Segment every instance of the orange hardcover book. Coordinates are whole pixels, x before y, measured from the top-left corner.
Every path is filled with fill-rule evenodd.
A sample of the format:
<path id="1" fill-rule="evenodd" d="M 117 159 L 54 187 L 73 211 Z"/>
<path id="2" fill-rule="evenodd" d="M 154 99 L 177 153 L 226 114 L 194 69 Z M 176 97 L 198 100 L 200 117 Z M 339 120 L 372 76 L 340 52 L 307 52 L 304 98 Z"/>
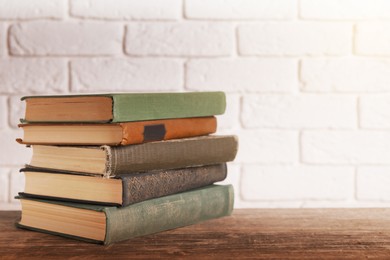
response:
<path id="1" fill-rule="evenodd" d="M 121 123 L 99 124 L 24 124 L 19 125 L 24 131 L 24 135 L 23 139 L 18 139 L 17 141 L 24 144 L 40 144 L 69 145 L 123 145 L 138 144 L 148 142 L 183 138 L 199 136 L 215 133 L 217 125 L 215 116 L 209 117 L 187 118 L 142 121 Z"/>

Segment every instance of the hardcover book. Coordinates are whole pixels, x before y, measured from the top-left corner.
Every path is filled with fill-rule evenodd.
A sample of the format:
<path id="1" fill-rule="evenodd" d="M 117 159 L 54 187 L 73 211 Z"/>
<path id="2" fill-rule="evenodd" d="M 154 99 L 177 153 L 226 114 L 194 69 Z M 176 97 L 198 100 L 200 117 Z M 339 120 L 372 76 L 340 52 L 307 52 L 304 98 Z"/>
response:
<path id="1" fill-rule="evenodd" d="M 22 213 L 21 220 L 17 225 L 22 228 L 79 239 L 86 241 L 107 244 L 149 234 L 194 224 L 198 222 L 230 215 L 233 208 L 233 189 L 231 185 L 222 186 L 212 185 L 203 188 L 158 198 L 145 201 L 121 208 L 100 206 L 88 204 L 83 204 L 60 201 L 54 201 L 20 197 L 22 206 Z"/>
<path id="2" fill-rule="evenodd" d="M 225 94 L 222 92 L 187 92 L 185 93 L 133 93 L 65 96 L 64 95 L 52 96 L 27 96 L 22 98 L 26 103 L 26 109 L 25 118 L 20 121 L 25 122 L 84 122 L 95 122 L 99 123 L 110 122 L 123 122 L 152 120 L 176 118 L 203 117 L 223 114 L 225 110 L 226 104 Z"/>
<path id="3" fill-rule="evenodd" d="M 214 183 L 225 179 L 227 172 L 226 163 L 221 164 L 169 170 L 156 170 L 147 172 L 132 174 L 126 174 L 110 179 L 83 175 L 67 174 L 51 171 L 39 171 L 31 169 L 22 169 L 25 175 L 25 191 L 19 195 L 30 197 L 59 200 L 107 205 L 125 206 L 146 200 L 160 197 L 210 185 Z"/>
<path id="4" fill-rule="evenodd" d="M 236 136 L 216 136 L 212 135 L 198 137 L 152 142 L 137 145 L 119 146 L 84 146 L 86 147 L 32 145 L 33 150 L 33 154 L 31 162 L 27 167 L 43 168 L 63 171 L 101 175 L 107 177 L 111 177 L 136 172 L 163 169 L 171 169 L 195 166 L 216 164 L 231 161 L 235 158 L 237 151 L 238 141 Z"/>
<path id="5" fill-rule="evenodd" d="M 17 141 L 24 144 L 43 144 L 66 145 L 121 145 L 138 144 L 153 141 L 157 141 L 175 139 L 198 136 L 207 135 L 215 132 L 217 125 L 215 117 L 201 117 L 199 118 L 183 118 L 132 122 L 104 124 L 79 124 L 71 123 L 65 124 L 51 123 L 41 124 L 37 123 L 33 124 L 23 124 L 18 126 L 24 130 L 24 135 L 23 139 L 18 139 Z"/>

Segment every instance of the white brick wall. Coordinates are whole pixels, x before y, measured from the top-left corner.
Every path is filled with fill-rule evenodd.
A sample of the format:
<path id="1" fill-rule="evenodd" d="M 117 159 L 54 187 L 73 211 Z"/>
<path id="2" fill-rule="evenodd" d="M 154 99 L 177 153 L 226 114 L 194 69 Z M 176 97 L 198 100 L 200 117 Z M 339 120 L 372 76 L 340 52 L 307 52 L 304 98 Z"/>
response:
<path id="1" fill-rule="evenodd" d="M 20 209 L 18 201 L 12 198 L 23 189 L 24 177 L 17 170 L 30 160 L 31 150 L 17 144 L 15 138 L 22 136 L 16 125 L 25 111 L 20 96 L 35 94 L 59 94 L 128 91 L 142 92 L 159 91 L 221 90 L 227 93 L 228 108 L 225 115 L 218 117 L 219 133 L 224 134 L 237 134 L 240 140 L 238 157 L 229 167 L 229 177 L 224 183 L 233 183 L 236 193 L 236 207 L 378 207 L 390 205 L 390 55 L 390 0 L 143 0 L 93 0 L 0 0 L 0 141 L 2 148 L 0 155 L 0 209 Z"/>
<path id="2" fill-rule="evenodd" d="M 348 23 L 337 23 L 323 22 L 319 23 L 309 22 L 291 22 L 289 23 L 283 22 L 271 23 L 249 24 L 238 26 L 238 34 L 239 52 L 243 55 L 283 55 L 288 56 L 311 55 L 338 55 L 346 55 L 351 53 L 352 45 L 352 25 Z"/>
<path id="3" fill-rule="evenodd" d="M 20 23 L 12 25 L 9 30 L 9 37 L 10 53 L 14 55 L 35 56 L 43 56 L 48 55 L 52 56 L 63 55 L 63 56 L 70 55 L 107 55 L 118 54 L 122 52 L 123 25 L 117 24 L 98 22 L 65 22 L 57 21 L 53 22 L 43 21 L 35 21 L 37 22 Z"/>
<path id="4" fill-rule="evenodd" d="M 0 93 L 11 94 L 19 94 L 24 95 L 24 93 L 45 93 L 64 92 L 68 90 L 67 64 L 65 60 L 53 59 L 44 59 L 28 58 L 24 59 L 16 58 L 5 58 L 0 60 Z"/>
<path id="5" fill-rule="evenodd" d="M 14 0 L 10 1 L 6 0 L 0 0 L 0 20 L 26 20 L 48 18 L 60 19 L 64 17 L 66 9 L 67 0 L 36 0 L 32 1 L 20 0 Z"/>
<path id="6" fill-rule="evenodd" d="M 183 83 L 183 61 L 172 59 L 154 59 L 148 58 L 142 59 L 138 58 L 130 59 L 110 59 L 104 58 L 102 59 L 89 59 L 75 60 L 71 62 L 71 87 L 72 91 L 77 92 L 112 91 L 143 91 L 147 90 L 152 91 L 177 91 L 182 89 Z"/>
<path id="7" fill-rule="evenodd" d="M 215 0 L 211 1 L 205 0 L 187 0 L 185 3 L 185 17 L 195 19 L 209 19 L 232 20 L 239 19 L 237 20 L 246 19 L 292 19 L 296 16 L 297 0 L 239 0 L 241 1 L 233 0 Z"/>
<path id="8" fill-rule="evenodd" d="M 137 23 L 129 24 L 126 29 L 125 52 L 130 55 L 143 56 L 223 56 L 228 56 L 233 53 L 234 37 L 233 27 L 231 24 L 199 22 L 183 22 L 179 23 L 175 22 L 164 23 L 151 22 L 147 23 Z"/>
<path id="9" fill-rule="evenodd" d="M 70 8 L 71 6 L 70 14 L 75 17 L 95 19 L 122 20 L 131 20 L 135 19 L 140 20 L 175 20 L 180 18 L 181 16 L 182 1 L 178 0 L 145 0 L 141 1 L 135 0 L 92 0 L 94 1 L 86 0 L 70 0 Z"/>
<path id="10" fill-rule="evenodd" d="M 305 19 L 332 20 L 351 20 L 374 19 L 390 19 L 390 2 L 386 0 L 301 0 L 300 5 L 300 16 Z"/>
<path id="11" fill-rule="evenodd" d="M 234 59 L 231 58 L 227 59 L 193 59 L 188 62 L 186 68 L 186 88 L 190 90 L 217 90 L 222 89 L 228 92 L 246 91 L 263 92 L 290 92 L 295 88 L 296 90 L 298 83 L 297 74 L 298 68 L 297 61 L 292 59 L 268 58 L 257 59 L 253 58 L 238 58 Z"/>

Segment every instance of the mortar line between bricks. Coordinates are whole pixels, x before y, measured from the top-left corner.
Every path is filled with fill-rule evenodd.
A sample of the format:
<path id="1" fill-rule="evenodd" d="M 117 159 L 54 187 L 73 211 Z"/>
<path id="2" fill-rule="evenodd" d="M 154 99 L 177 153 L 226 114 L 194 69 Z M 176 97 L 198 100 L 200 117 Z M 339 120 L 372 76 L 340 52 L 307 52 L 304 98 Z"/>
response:
<path id="1" fill-rule="evenodd" d="M 8 57 L 12 56 L 11 51 L 11 42 L 10 37 L 11 31 L 10 33 L 11 27 L 12 25 L 7 23 L 6 26 L 5 35 L 6 41 L 6 45 L 5 43 L 6 50 L 5 55 Z"/>
<path id="2" fill-rule="evenodd" d="M 182 80 L 182 89 L 183 91 L 188 90 L 187 84 L 188 78 L 187 71 L 188 61 L 189 63 L 190 59 L 185 59 L 183 62 L 182 66 L 183 72 L 182 70 L 183 75 Z"/>
<path id="3" fill-rule="evenodd" d="M 71 0 L 66 0 L 66 4 L 65 7 L 63 20 L 66 21 L 70 20 L 71 14 L 70 15 L 71 11 Z"/>
<path id="4" fill-rule="evenodd" d="M 358 183 L 357 179 L 358 171 L 358 166 L 355 166 L 354 169 L 354 193 L 353 195 L 354 201 L 358 202 L 359 201 L 358 198 Z"/>
<path id="5" fill-rule="evenodd" d="M 296 13 L 297 11 L 296 16 L 298 21 L 303 21 L 302 12 L 301 13 L 302 7 L 302 5 L 301 0 L 295 0 L 297 1 L 296 4 Z"/>
<path id="6" fill-rule="evenodd" d="M 123 57 L 121 54 L 123 53 L 111 54 L 75 54 L 77 55 L 69 54 L 52 54 L 32 55 L 17 55 L 10 53 L 10 58 L 15 59 L 26 59 L 24 58 L 31 59 L 40 59 L 49 58 L 54 59 L 73 58 L 116 58 Z"/>
<path id="7" fill-rule="evenodd" d="M 248 129 L 245 125 L 243 117 L 242 118 L 244 107 L 244 95 L 240 94 L 239 97 L 239 107 L 238 116 L 239 116 L 238 120 L 240 129 Z"/>
<path id="8" fill-rule="evenodd" d="M 234 35 L 233 50 L 234 50 L 232 54 L 232 58 L 240 58 L 238 57 L 242 56 L 240 52 L 240 48 L 239 27 L 240 25 L 238 24 L 234 24 L 233 31 Z"/>
<path id="9" fill-rule="evenodd" d="M 362 128 L 361 115 L 361 96 L 357 96 L 356 99 L 356 115 L 357 125 L 357 129 L 362 130 L 366 130 L 363 126 Z"/>
<path id="10" fill-rule="evenodd" d="M 180 22 L 184 21 L 184 20 L 177 18 L 114 18 L 100 17 L 86 16 L 84 17 L 76 15 L 72 15 L 69 17 L 69 21 L 80 22 L 88 22 L 88 21 L 92 22 L 96 22 L 113 23 L 125 22 L 126 23 L 149 23 L 147 22 L 153 23 L 157 22 L 162 23 L 176 22 Z"/>
<path id="11" fill-rule="evenodd" d="M 64 21 L 63 18 L 64 17 L 38 17 L 36 18 L 14 18 L 4 19 L 0 19 L 0 22 L 19 23 L 26 23 L 40 21 Z"/>
<path id="12" fill-rule="evenodd" d="M 12 189 L 11 176 L 11 170 L 8 170 L 7 176 L 8 180 L 8 195 L 7 202 L 10 203 L 11 203 L 12 198 L 11 198 L 12 196 L 11 191 L 12 191 L 11 187 Z"/>
<path id="13" fill-rule="evenodd" d="M 181 3 L 181 19 L 184 21 L 188 19 L 186 13 L 186 0 L 182 0 Z"/>
<path id="14" fill-rule="evenodd" d="M 302 165 L 304 164 L 303 155 L 303 150 L 302 139 L 303 131 L 301 128 L 298 133 L 298 162 L 301 166 Z"/>
<path id="15" fill-rule="evenodd" d="M 359 56 L 356 50 L 356 42 L 357 38 L 356 40 L 357 25 L 355 22 L 352 26 L 352 33 L 351 38 L 352 36 L 351 43 L 351 55 L 354 56 Z"/>
<path id="16" fill-rule="evenodd" d="M 72 93 L 72 69 L 71 60 L 68 60 L 67 63 L 67 71 L 68 81 L 67 79 L 68 86 L 67 91 L 68 93 Z"/>

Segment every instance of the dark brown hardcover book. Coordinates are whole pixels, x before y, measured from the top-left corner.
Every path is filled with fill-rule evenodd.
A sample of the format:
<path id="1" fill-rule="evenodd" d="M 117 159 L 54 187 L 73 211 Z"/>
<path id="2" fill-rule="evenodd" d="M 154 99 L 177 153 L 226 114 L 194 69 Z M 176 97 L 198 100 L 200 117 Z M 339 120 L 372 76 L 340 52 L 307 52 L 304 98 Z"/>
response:
<path id="1" fill-rule="evenodd" d="M 33 155 L 29 166 L 73 173 L 81 173 L 95 175 L 102 175 L 106 177 L 111 177 L 129 173 L 163 169 L 173 169 L 205 165 L 209 165 L 228 162 L 233 160 L 236 155 L 238 147 L 238 141 L 236 136 L 224 136 L 213 135 L 207 136 L 153 142 L 135 145 L 121 146 L 90 146 L 86 147 L 72 146 L 54 146 L 32 145 L 33 149 Z"/>
<path id="2" fill-rule="evenodd" d="M 26 168 L 21 170 L 25 175 L 26 179 L 25 186 L 25 192 L 20 194 L 29 197 L 87 203 L 106 205 L 126 206 L 149 199 L 156 198 L 189 190 L 206 186 L 225 179 L 227 174 L 226 163 L 213 165 L 167 170 L 155 170 L 147 172 L 128 174 L 124 174 L 111 179 L 85 175 L 77 175 L 51 171 L 42 171 Z"/>

